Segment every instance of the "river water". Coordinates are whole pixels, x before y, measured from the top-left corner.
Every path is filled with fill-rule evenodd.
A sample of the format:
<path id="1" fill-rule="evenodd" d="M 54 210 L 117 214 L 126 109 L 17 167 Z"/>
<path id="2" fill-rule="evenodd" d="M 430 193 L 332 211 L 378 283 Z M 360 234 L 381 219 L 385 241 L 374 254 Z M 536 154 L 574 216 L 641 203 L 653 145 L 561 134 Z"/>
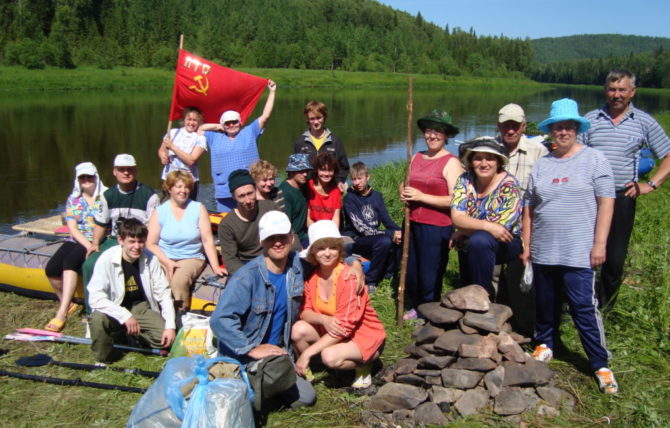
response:
<path id="1" fill-rule="evenodd" d="M 0 97 L 0 115 L 3 123 L 0 129 L 0 144 L 4 166 L 3 202 L 0 206 L 0 232 L 7 233 L 12 224 L 62 212 L 65 200 L 72 187 L 74 165 L 83 161 L 95 162 L 107 186 L 114 184 L 111 165 L 116 153 L 131 153 L 137 158 L 139 180 L 155 188 L 159 188 L 161 166 L 155 153 L 166 129 L 171 92 L 163 91 L 27 92 Z M 324 101 L 329 109 L 328 127 L 343 140 L 351 164 L 360 160 L 372 166 L 405 159 L 407 132 L 407 91 L 399 89 L 334 89 L 328 88 L 286 89 L 279 86 L 272 116 L 259 143 L 261 157 L 270 161 L 282 171 L 292 150 L 292 141 L 307 128 L 302 113 L 305 102 L 314 99 Z M 509 102 L 519 103 L 526 109 L 528 120 L 538 122 L 546 118 L 552 101 L 566 96 L 578 100 L 582 114 L 600 105 L 604 100 L 601 90 L 588 88 L 530 89 L 505 89 L 498 86 L 483 86 L 477 88 L 415 89 L 413 98 L 414 122 L 437 106 L 448 110 L 461 131 L 454 140 L 463 141 L 479 135 L 494 135 L 498 108 Z M 651 113 L 670 109 L 670 94 L 637 94 L 635 104 Z M 202 198 L 207 204 L 211 191 L 209 158 L 206 153 L 200 160 Z M 412 130 L 415 151 L 426 147 L 415 125 Z M 259 115 L 265 100 L 263 95 L 252 118 Z M 455 153 L 455 142 L 450 140 L 449 149 Z"/>

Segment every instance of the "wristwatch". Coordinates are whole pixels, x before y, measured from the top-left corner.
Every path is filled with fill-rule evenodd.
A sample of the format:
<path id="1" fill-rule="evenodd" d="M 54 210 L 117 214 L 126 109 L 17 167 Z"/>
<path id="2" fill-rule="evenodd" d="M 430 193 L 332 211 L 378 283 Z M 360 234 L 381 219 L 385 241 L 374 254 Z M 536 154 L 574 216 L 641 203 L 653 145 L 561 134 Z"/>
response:
<path id="1" fill-rule="evenodd" d="M 652 181 L 651 180 L 646 183 L 654 190 L 658 189 L 657 188 L 657 185 Z"/>

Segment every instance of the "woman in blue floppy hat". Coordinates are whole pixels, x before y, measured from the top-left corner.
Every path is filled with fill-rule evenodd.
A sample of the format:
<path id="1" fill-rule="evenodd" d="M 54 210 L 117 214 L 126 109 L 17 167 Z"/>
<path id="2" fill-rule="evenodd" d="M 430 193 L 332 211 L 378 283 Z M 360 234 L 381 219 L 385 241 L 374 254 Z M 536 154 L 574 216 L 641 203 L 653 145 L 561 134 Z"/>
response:
<path id="1" fill-rule="evenodd" d="M 403 318 L 408 319 L 417 319 L 416 307 L 424 303 L 438 301 L 441 297 L 443 277 L 447 266 L 450 240 L 453 230 L 450 209 L 454 186 L 463 169 L 459 160 L 445 148 L 448 138 L 456 135 L 460 131 L 452 123 L 451 115 L 445 111 L 433 110 L 430 114 L 418 120 L 417 124 L 423 133 L 427 149 L 416 154 L 410 162 L 408 174 L 409 182 L 401 184 L 400 195 L 401 201 L 410 207 L 410 236 L 406 283 L 406 287 L 410 308 Z"/>
<path id="2" fill-rule="evenodd" d="M 595 293 L 595 268 L 605 261 L 606 253 L 605 248 L 612 216 L 615 192 L 611 167 L 602 153 L 577 142 L 577 135 L 589 129 L 591 123 L 579 115 L 577 103 L 572 98 L 553 101 L 549 117 L 539 124 L 539 128 L 550 135 L 556 147 L 554 151 L 537 161 L 531 173 L 524 199 L 524 211 L 522 233 L 525 246 L 522 256 L 524 263 L 533 262 L 537 310 L 534 359 L 548 362 L 553 356 L 553 347 L 559 332 L 560 312 L 556 306 L 563 292 L 570 306 L 570 312 L 583 346 L 602 392 L 612 394 L 619 390 L 612 371 L 608 367 L 609 352 L 606 347 L 604 330 Z"/>

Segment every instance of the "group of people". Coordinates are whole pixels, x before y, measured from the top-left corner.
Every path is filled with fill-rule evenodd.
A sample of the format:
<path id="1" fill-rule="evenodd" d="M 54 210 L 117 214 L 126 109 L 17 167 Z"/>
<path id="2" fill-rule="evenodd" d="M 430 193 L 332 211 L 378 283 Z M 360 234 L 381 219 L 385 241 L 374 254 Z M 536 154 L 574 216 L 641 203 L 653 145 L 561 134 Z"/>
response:
<path id="1" fill-rule="evenodd" d="M 462 144 L 457 155 L 447 152 L 446 143 L 459 132 L 448 112 L 436 110 L 418 120 L 427 148 L 415 154 L 409 164 L 407 178 L 399 187 L 399 199 L 409 207 L 410 234 L 406 238 L 388 213 L 381 194 L 370 187 L 370 171 L 361 161 L 350 166 L 341 140 L 326 128 L 327 107 L 312 100 L 303 111 L 309 127 L 296 141 L 286 167 L 287 178 L 276 187 L 277 168 L 258 157 L 257 141 L 272 113 L 276 84 L 268 82 L 269 95 L 261 116 L 243 128 L 238 112 L 224 111 L 219 124 L 203 124 L 202 115 L 195 107 L 184 110 L 184 126 L 165 135 L 158 154 L 165 166 L 163 190 L 166 199 L 161 205 L 158 195 L 136 180 L 137 166 L 131 154 L 118 155 L 113 163 L 117 186 L 105 189 L 93 164 L 77 165 L 74 189 L 65 206 L 72 241 L 60 248 L 45 270 L 62 303 L 47 327 L 58 332 L 74 309 L 71 302 L 79 269 L 83 271 L 87 306 L 94 312 L 90 320 L 94 357 L 101 362 L 112 360 L 117 333 L 136 336 L 152 347 L 169 347 L 175 337 L 176 319 L 189 309 L 191 286 L 208 262 L 215 275 L 231 275 L 210 321 L 221 353 L 246 363 L 250 374 L 288 365 L 280 391 L 267 384 L 266 394 L 281 396 L 292 406 L 313 404 L 316 396 L 309 382 L 311 359 L 319 354 L 324 365 L 334 369 L 356 369 L 355 388 L 371 384 L 370 367 L 384 347 L 385 331 L 368 298 L 375 285 L 397 272 L 402 238 L 410 239 L 406 281 L 408 304 L 405 319 L 418 318 L 417 306 L 440 299 L 450 249 L 457 249 L 462 285 L 480 284 L 493 299 L 513 307 L 513 329 L 535 340 L 534 359 L 550 361 L 557 338 L 562 293 L 566 298 L 585 351 L 603 392 L 614 393 L 619 389 L 611 370 L 600 311 L 612 309 L 619 288 L 634 217 L 636 198 L 659 187 L 670 173 L 670 140 L 652 117 L 631 105 L 636 77 L 627 70 L 613 70 L 605 82 L 606 105 L 582 118 L 573 99 L 556 100 L 539 128 L 552 139 L 551 152 L 540 140 L 525 136 L 526 118 L 522 107 L 510 103 L 499 110 L 497 137 L 479 137 Z M 194 199 L 198 188 L 197 160 L 209 149 L 217 209 L 227 214 L 217 228 L 223 263 L 218 258 L 206 208 Z M 663 162 L 647 183 L 640 183 L 636 166 L 644 144 Z M 366 273 L 354 254 L 371 260 Z M 528 274 L 532 265 L 533 282 L 529 285 Z M 602 266 L 598 282 L 595 268 Z"/>

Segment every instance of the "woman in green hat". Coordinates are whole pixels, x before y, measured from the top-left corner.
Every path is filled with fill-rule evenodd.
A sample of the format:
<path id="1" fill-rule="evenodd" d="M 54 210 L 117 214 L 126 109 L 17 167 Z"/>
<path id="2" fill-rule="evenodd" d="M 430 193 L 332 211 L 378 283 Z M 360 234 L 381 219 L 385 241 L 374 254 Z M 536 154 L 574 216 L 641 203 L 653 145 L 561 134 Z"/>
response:
<path id="1" fill-rule="evenodd" d="M 453 230 L 450 214 L 450 208 L 454 186 L 463 169 L 458 158 L 446 150 L 447 139 L 456 135 L 459 131 L 452 123 L 452 117 L 445 111 L 435 110 L 428 115 L 418 120 L 418 126 L 424 134 L 427 150 L 417 153 L 411 160 L 408 173 L 409 181 L 400 190 L 400 200 L 409 206 L 410 216 L 409 258 L 407 268 L 406 287 L 411 309 L 405 314 L 404 319 L 413 319 L 417 317 L 415 308 L 422 303 L 438 301 L 442 291 L 442 280 L 448 261 L 449 243 Z"/>

